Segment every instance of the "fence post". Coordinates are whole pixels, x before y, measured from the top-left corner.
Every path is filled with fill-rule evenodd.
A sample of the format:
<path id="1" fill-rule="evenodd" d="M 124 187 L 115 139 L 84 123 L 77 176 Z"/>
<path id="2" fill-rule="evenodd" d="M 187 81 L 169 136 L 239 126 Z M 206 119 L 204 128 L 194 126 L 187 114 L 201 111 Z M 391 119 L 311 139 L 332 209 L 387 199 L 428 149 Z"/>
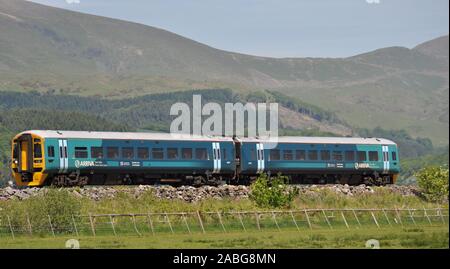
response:
<path id="1" fill-rule="evenodd" d="M 114 219 L 111 214 L 110 216 L 109 214 L 110 221 L 113 231 L 114 235 L 117 236 L 114 224 Z"/>
<path id="2" fill-rule="evenodd" d="M 396 214 L 398 218 L 400 223 L 402 226 L 403 228 L 403 223 L 401 219 L 401 216 L 398 209 L 396 208 L 395 207 Z"/>
<path id="3" fill-rule="evenodd" d="M 392 228 L 392 225 L 390 221 L 384 208 L 382 210 L 385 217 L 390 227 L 391 226 Z"/>
<path id="4" fill-rule="evenodd" d="M 445 224 L 445 220 L 443 215 L 442 210 L 441 208 L 438 208 L 439 214 L 443 223 Z"/>
<path id="5" fill-rule="evenodd" d="M 274 212 L 272 210 L 272 216 L 276 225 L 278 230 L 280 231 L 280 228 L 276 219 L 276 216 Z"/>
<path id="6" fill-rule="evenodd" d="M 373 212 L 372 210 L 371 213 L 371 214 L 374 221 L 378 228 L 380 228 L 380 227 Z"/>
<path id="7" fill-rule="evenodd" d="M 353 214 L 358 223 L 359 227 L 362 227 L 361 223 L 357 215 L 355 210 L 353 208 L 352 210 Z"/>
<path id="8" fill-rule="evenodd" d="M 205 233 L 205 231 L 202 220 L 200 214 L 199 210 L 198 212 L 197 210 L 196 212 L 201 228 L 203 233 Z"/>
<path id="9" fill-rule="evenodd" d="M 150 212 L 147 212 L 147 218 L 149 226 L 153 235 L 155 235 L 153 224 L 150 214 Z"/>
<path id="10" fill-rule="evenodd" d="M 15 237 L 11 222 L 9 215 L 7 215 L 8 222 L 11 233 L 13 239 L 15 239 Z"/>
<path id="11" fill-rule="evenodd" d="M 217 211 L 217 213 L 219 220 L 220 223 L 224 232 L 226 232 L 226 230 L 224 224 L 223 224 L 221 216 L 219 211 Z"/>
<path id="12" fill-rule="evenodd" d="M 293 221 L 298 231 L 300 231 L 299 227 L 296 221 L 293 213 L 291 209 L 290 212 L 290 214 Z"/>
<path id="13" fill-rule="evenodd" d="M 259 215 L 256 211 L 254 215 L 255 215 L 255 217 L 258 230 L 261 230 L 259 219 Z"/>
<path id="14" fill-rule="evenodd" d="M 78 238 L 78 235 L 79 237 L 78 231 L 75 220 L 73 213 L 72 216 L 72 220 L 75 232 Z"/>
<path id="15" fill-rule="evenodd" d="M 32 228 L 28 213 L 26 214 L 28 215 L 26 215 L 29 233 L 31 236 L 32 234 Z"/>
<path id="16" fill-rule="evenodd" d="M 135 214 L 133 214 L 131 215 L 134 227 L 134 228 L 136 232 L 139 236 L 143 236 L 142 235 L 139 231 L 136 224 Z"/>
<path id="17" fill-rule="evenodd" d="M 244 231 L 246 231 L 246 229 L 241 216 L 240 212 L 237 212 L 239 219 Z"/>
<path id="18" fill-rule="evenodd" d="M 191 231 L 189 226 L 187 220 L 185 213 L 183 211 L 182 215 L 184 222 L 188 230 L 189 234 L 191 234 Z"/>
<path id="19" fill-rule="evenodd" d="M 326 216 L 325 210 L 322 209 L 322 212 L 327 223 L 331 230 L 332 229 L 334 228 L 332 226 L 328 219 L 327 214 Z"/>
<path id="20" fill-rule="evenodd" d="M 427 211 L 425 207 L 423 205 L 424 215 L 427 219 L 430 225 L 432 225 L 431 219 L 429 217 L 427 213 Z"/>
<path id="21" fill-rule="evenodd" d="M 341 213 L 341 215 L 348 230 L 349 229 L 350 229 L 344 214 L 342 210 Z"/>
<path id="22" fill-rule="evenodd" d="M 308 214 L 306 208 L 304 211 L 307 221 L 308 224 L 310 229 L 312 229 L 312 227 Z"/>
<path id="23" fill-rule="evenodd" d="M 91 214 L 92 213 L 89 213 L 89 217 L 91 229 L 93 236 L 96 236 L 95 228 L 94 223 L 93 217 L 94 218 Z"/>
<path id="24" fill-rule="evenodd" d="M 49 224 L 53 237 L 55 237 L 55 234 L 51 220 L 51 218 L 49 214 L 48 217 Z"/>
<path id="25" fill-rule="evenodd" d="M 417 225 L 412 214 L 410 209 L 408 208 L 409 215 L 414 225 Z"/>

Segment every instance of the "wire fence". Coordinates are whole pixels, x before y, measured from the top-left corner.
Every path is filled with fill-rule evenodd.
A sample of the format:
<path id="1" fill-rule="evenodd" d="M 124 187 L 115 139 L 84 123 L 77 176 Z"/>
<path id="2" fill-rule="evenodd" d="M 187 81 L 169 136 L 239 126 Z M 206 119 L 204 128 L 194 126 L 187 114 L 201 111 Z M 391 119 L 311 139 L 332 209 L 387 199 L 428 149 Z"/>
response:
<path id="1" fill-rule="evenodd" d="M 49 215 L 31 219 L 27 213 L 21 220 L 8 215 L 0 215 L 0 239 L 7 237 L 15 238 L 21 236 L 54 236 L 61 235 L 88 236 L 111 235 L 117 236 L 124 235 L 135 235 L 139 236 L 161 234 L 173 234 L 226 232 L 249 232 L 269 230 L 291 230 L 301 232 L 306 230 L 325 229 L 356 229 L 416 226 L 426 226 L 449 225 L 449 209 L 438 208 L 406 209 L 315 209 L 291 210 L 214 212 L 186 212 L 156 213 L 152 212 L 131 214 L 101 214 L 73 215 L 53 218 Z"/>

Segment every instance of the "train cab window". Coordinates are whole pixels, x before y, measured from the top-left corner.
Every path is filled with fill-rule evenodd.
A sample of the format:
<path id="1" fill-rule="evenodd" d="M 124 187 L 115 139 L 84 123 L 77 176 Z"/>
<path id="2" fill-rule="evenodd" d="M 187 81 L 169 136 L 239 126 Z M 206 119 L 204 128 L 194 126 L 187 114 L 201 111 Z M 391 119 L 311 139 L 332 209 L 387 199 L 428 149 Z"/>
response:
<path id="1" fill-rule="evenodd" d="M 155 159 L 163 159 L 164 157 L 163 149 L 161 148 L 153 148 L 152 151 L 152 158 Z"/>
<path id="2" fill-rule="evenodd" d="M 168 159 L 178 159 L 178 149 L 176 148 L 168 148 L 167 151 L 167 155 Z"/>
<path id="3" fill-rule="evenodd" d="M 280 150 L 278 149 L 271 149 L 270 152 L 270 160 L 280 160 Z"/>
<path id="4" fill-rule="evenodd" d="M 369 161 L 377 161 L 379 160 L 378 156 L 378 152 L 376 151 L 369 151 Z"/>
<path id="5" fill-rule="evenodd" d="M 291 150 L 284 150 L 283 153 L 283 159 L 286 160 L 293 160 L 293 151 Z"/>
<path id="6" fill-rule="evenodd" d="M 343 160 L 343 156 L 341 151 L 333 151 L 333 155 L 332 156 L 334 161 L 341 161 Z"/>
<path id="7" fill-rule="evenodd" d="M 193 153 L 192 148 L 182 148 L 182 159 L 189 160 L 191 160 L 193 157 Z"/>
<path id="8" fill-rule="evenodd" d="M 318 160 L 318 152 L 315 150 L 311 150 L 309 151 L 308 152 L 308 159 L 311 160 Z"/>
<path id="9" fill-rule="evenodd" d="M 305 160 L 306 158 L 306 154 L 305 150 L 296 150 L 296 160 Z"/>
<path id="10" fill-rule="evenodd" d="M 354 161 L 355 157 L 355 152 L 353 151 L 345 151 L 345 161 Z"/>
<path id="11" fill-rule="evenodd" d="M 122 158 L 129 159 L 134 159 L 134 148 L 132 147 L 125 147 L 123 148 L 122 149 Z"/>
<path id="12" fill-rule="evenodd" d="M 138 159 L 148 159 L 149 157 L 149 149 L 145 147 L 138 147 Z"/>
<path id="13" fill-rule="evenodd" d="M 365 151 L 357 151 L 357 161 L 365 161 L 367 160 L 366 153 Z"/>
<path id="14" fill-rule="evenodd" d="M 118 147 L 108 147 L 107 150 L 107 157 L 110 159 L 115 159 L 119 157 L 119 151 Z"/>
<path id="15" fill-rule="evenodd" d="M 36 142 L 33 146 L 34 152 L 34 158 L 42 158 L 42 153 L 41 144 L 37 144 Z"/>
<path id="16" fill-rule="evenodd" d="M 103 147 L 91 147 L 91 158 L 100 159 L 104 158 L 103 157 Z"/>
<path id="17" fill-rule="evenodd" d="M 13 159 L 18 159 L 19 155 L 18 150 L 18 145 L 16 142 L 13 147 Z"/>
<path id="18" fill-rule="evenodd" d="M 392 152 L 391 157 L 392 155 L 392 160 L 395 161 L 397 160 L 397 156 L 396 152 Z"/>
<path id="19" fill-rule="evenodd" d="M 75 158 L 88 158 L 88 154 L 87 147 L 75 147 Z"/>
<path id="20" fill-rule="evenodd" d="M 326 150 L 322 150 L 320 151 L 321 159 L 322 160 L 330 160 L 330 151 Z"/>
<path id="21" fill-rule="evenodd" d="M 209 159 L 208 157 L 207 150 L 204 148 L 197 148 L 195 151 L 195 153 L 196 159 L 201 160 L 205 160 Z"/>

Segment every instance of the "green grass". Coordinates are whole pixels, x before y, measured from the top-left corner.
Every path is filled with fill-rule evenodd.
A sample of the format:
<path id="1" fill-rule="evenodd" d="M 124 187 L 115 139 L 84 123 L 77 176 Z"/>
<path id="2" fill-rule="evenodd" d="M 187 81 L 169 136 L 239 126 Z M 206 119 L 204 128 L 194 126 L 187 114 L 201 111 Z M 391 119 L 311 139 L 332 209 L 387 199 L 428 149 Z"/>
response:
<path id="1" fill-rule="evenodd" d="M 0 239 L 0 248 L 65 248 L 65 241 L 74 237 L 79 240 L 81 248 L 144 248 L 148 249 L 157 248 L 242 248 L 256 248 L 260 249 L 271 248 L 365 248 L 366 241 L 370 239 L 378 239 L 381 248 L 449 248 L 449 235 L 448 226 L 435 226 L 418 228 L 413 227 L 407 228 L 396 227 L 379 229 L 375 228 L 354 230 L 340 229 L 331 230 L 327 229 L 309 230 L 299 232 L 295 230 L 277 231 L 271 230 L 253 233 L 239 232 L 223 233 L 217 232 L 204 234 L 200 233 L 190 234 L 163 234 L 139 236 L 135 235 L 121 236 L 87 236 L 75 237 L 71 236 L 43 237 L 30 237 L 26 236 Z"/>

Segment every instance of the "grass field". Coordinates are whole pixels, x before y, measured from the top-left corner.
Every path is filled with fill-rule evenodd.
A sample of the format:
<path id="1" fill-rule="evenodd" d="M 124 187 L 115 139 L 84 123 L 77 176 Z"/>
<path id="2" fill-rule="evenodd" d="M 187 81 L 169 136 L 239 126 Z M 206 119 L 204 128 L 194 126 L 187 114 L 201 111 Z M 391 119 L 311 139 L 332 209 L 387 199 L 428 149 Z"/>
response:
<path id="1" fill-rule="evenodd" d="M 447 225 L 426 227 L 415 227 L 373 228 L 349 230 L 345 229 L 321 229 L 309 231 L 286 230 L 282 231 L 271 230 L 252 233 L 241 232 L 223 233 L 218 232 L 204 234 L 200 233 L 190 234 L 167 234 L 139 236 L 82 236 L 74 239 L 79 240 L 81 249 L 103 248 L 143 248 L 147 249 L 172 248 L 190 249 L 201 248 L 256 248 L 260 249 L 273 248 L 365 248 L 366 240 L 375 239 L 380 242 L 380 248 L 449 248 L 449 230 Z M 65 248 L 66 240 L 75 238 L 71 236 L 43 237 L 33 237 L 23 236 L 21 237 L 0 239 L 0 248 Z"/>

